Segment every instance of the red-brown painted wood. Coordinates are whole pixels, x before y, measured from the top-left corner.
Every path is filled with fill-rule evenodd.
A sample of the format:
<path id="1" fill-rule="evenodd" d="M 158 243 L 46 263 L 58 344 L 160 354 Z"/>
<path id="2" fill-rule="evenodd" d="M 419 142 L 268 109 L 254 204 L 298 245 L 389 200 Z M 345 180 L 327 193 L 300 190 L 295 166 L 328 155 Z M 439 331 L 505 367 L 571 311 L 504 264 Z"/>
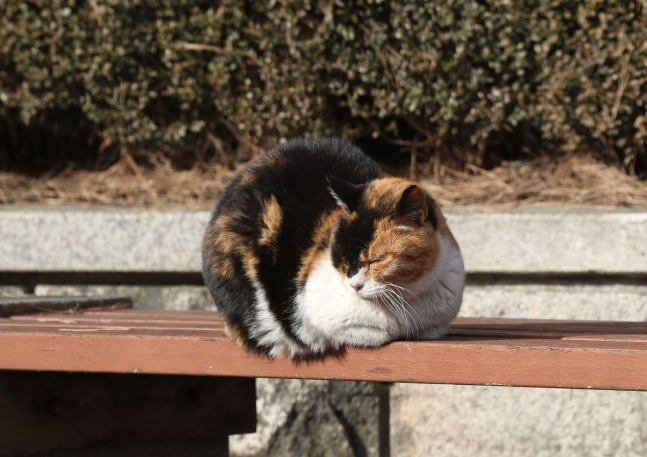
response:
<path id="1" fill-rule="evenodd" d="M 44 316 L 27 316 L 0 322 L 0 369 L 25 370 L 106 372 L 329 379 L 575 388 L 634 390 L 647 390 L 647 322 L 613 322 L 483 319 L 457 319 L 447 337 L 439 341 L 395 342 L 378 349 L 346 348 L 338 354 L 315 360 L 296 362 L 283 358 L 274 360 L 249 354 L 237 348 L 225 337 L 217 314 L 185 312 L 133 310 L 129 311 L 88 313 L 71 316 Z"/>
<path id="2" fill-rule="evenodd" d="M 0 297 L 0 318 L 19 315 L 55 311 L 77 312 L 81 310 L 94 309 L 107 309 L 114 310 L 132 308 L 132 299 L 129 297 L 65 297 L 30 296 L 26 297 Z"/>

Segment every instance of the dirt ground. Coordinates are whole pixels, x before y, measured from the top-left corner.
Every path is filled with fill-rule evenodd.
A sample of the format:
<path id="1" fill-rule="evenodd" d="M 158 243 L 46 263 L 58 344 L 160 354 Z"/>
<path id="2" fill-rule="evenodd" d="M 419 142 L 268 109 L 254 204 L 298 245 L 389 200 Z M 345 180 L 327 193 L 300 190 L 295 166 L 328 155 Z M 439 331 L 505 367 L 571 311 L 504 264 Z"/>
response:
<path id="1" fill-rule="evenodd" d="M 421 183 L 444 208 L 475 207 L 486 205 L 511 206 L 547 206 L 551 205 L 612 207 L 621 206 L 647 206 L 647 182 L 628 175 L 618 169 L 585 156 L 572 156 L 558 162 L 545 158 L 530 162 L 511 162 L 489 171 L 473 167 L 461 172 L 442 167 L 436 175 L 421 179 Z M 21 205 L 64 205 L 79 204 L 133 206 L 182 206 L 188 208 L 208 208 L 212 207 L 235 172 L 221 165 L 211 164 L 196 166 L 190 170 L 175 170 L 169 165 L 145 168 L 139 166 L 131 160 L 121 160 L 107 170 L 99 172 L 81 171 L 70 167 L 57 174 L 49 173 L 36 177 L 0 171 L 0 204 Z"/>

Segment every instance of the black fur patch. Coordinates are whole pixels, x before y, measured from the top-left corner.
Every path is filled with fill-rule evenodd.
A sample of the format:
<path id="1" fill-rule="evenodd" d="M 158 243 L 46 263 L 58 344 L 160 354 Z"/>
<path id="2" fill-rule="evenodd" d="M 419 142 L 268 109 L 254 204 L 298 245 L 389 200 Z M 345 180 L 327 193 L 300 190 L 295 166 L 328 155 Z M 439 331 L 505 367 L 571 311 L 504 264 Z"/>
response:
<path id="1" fill-rule="evenodd" d="M 435 200 L 424 192 L 426 202 L 428 210 L 428 215 L 426 221 L 430 221 L 435 231 L 438 227 L 438 220 L 434 209 L 437 207 Z"/>
<path id="2" fill-rule="evenodd" d="M 248 320 L 250 316 L 247 313 L 254 308 L 255 300 L 251 283 L 246 277 L 240 260 L 234 259 L 234 267 L 235 275 L 234 279 L 225 279 L 211 270 L 209 263 L 205 259 L 203 262 L 203 278 L 215 301 L 218 308 L 224 316 L 225 320 L 229 323 L 234 324 L 240 329 L 245 339 L 250 342 L 250 347 L 257 347 L 256 342 L 248 335 Z"/>
<path id="3" fill-rule="evenodd" d="M 349 263 L 349 270 L 346 276 L 351 277 L 357 273 L 361 267 L 359 256 L 362 251 L 367 249 L 374 235 L 376 220 L 384 215 L 370 208 L 360 207 L 357 213 L 357 217 L 349 221 L 349 218 L 341 218 L 333 245 L 331 247 L 331 254 L 334 267 L 339 269 L 344 260 Z"/>
<path id="4" fill-rule="evenodd" d="M 329 183 L 332 190 L 337 196 L 346 206 L 349 211 L 356 211 L 358 207 L 360 199 L 364 186 L 357 186 L 332 176 L 327 176 L 327 180 Z"/>

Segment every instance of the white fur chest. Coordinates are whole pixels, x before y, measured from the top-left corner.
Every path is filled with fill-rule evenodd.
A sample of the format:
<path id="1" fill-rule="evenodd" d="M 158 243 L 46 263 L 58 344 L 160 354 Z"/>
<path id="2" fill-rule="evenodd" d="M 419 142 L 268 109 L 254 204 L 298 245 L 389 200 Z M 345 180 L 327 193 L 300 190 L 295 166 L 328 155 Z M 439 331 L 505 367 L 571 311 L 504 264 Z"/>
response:
<path id="1" fill-rule="evenodd" d="M 319 353 L 331 348 L 335 349 L 345 344 L 360 346 L 378 346 L 392 339 L 397 334 L 399 325 L 396 319 L 385 309 L 371 301 L 361 298 L 349 285 L 345 277 L 333 267 L 329 250 L 320 258 L 305 285 L 296 298 L 297 311 L 296 318 L 299 338 Z"/>

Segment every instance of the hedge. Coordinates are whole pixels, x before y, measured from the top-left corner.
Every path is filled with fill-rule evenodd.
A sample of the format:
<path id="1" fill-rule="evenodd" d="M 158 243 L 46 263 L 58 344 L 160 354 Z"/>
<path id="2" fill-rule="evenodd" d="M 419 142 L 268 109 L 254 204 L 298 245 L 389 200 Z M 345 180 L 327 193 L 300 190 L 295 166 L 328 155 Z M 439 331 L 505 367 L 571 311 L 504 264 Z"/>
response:
<path id="1" fill-rule="evenodd" d="M 48 152 L 62 158 L 73 149 L 85 154 L 105 153 L 118 145 L 122 150 L 166 151 L 169 156 L 199 157 L 228 154 L 235 150 L 252 153 L 288 138 L 304 135 L 339 135 L 417 150 L 422 155 L 457 165 L 493 166 L 503 159 L 531 158 L 550 145 L 562 151 L 585 147 L 624 164 L 627 170 L 645 169 L 647 133 L 647 0 L 432 0 L 354 1 L 156 0 L 0 0 L 0 134 L 6 139 L 0 153 L 17 160 L 50 148 L 54 137 L 62 150 Z"/>

